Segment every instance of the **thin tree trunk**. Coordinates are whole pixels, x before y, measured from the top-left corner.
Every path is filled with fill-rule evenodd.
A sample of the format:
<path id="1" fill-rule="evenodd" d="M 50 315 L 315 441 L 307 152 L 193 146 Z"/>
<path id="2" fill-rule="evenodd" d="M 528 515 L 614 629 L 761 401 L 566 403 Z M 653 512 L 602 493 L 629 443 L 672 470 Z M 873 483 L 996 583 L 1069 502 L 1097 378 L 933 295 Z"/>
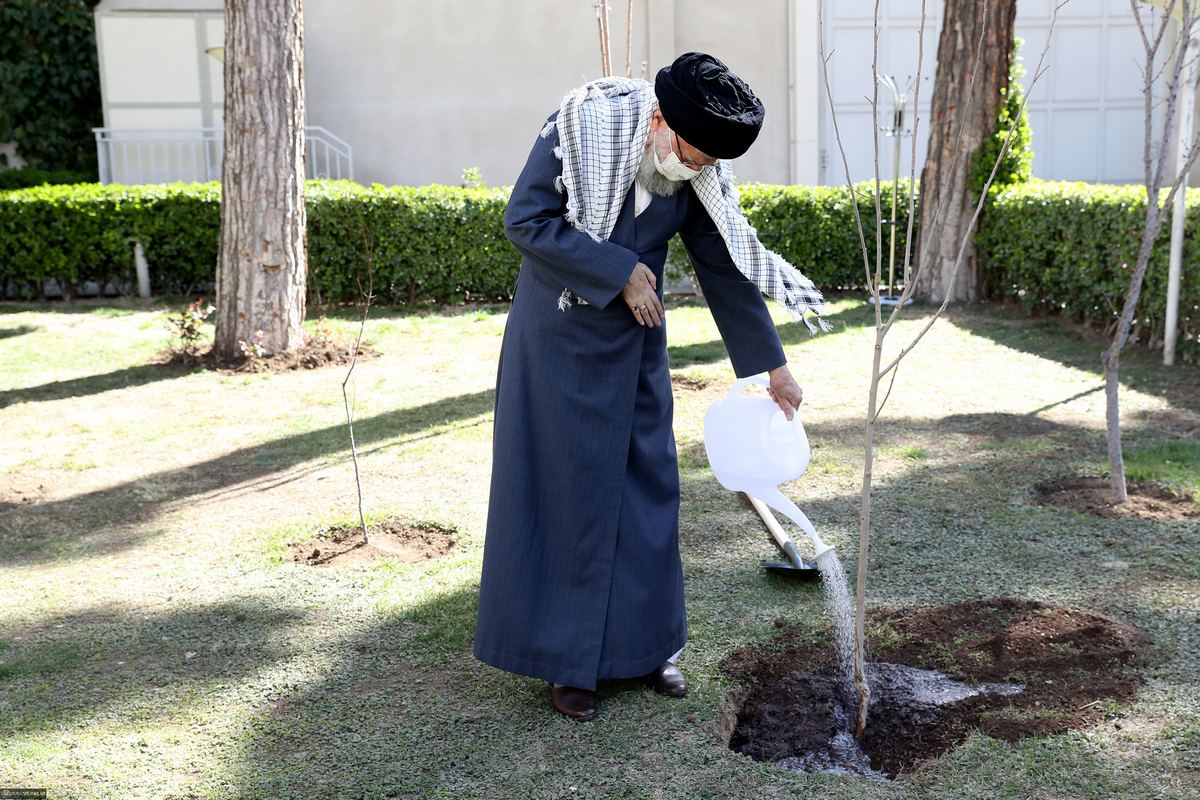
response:
<path id="1" fill-rule="evenodd" d="M 878 392 L 881 376 L 880 371 L 885 330 L 881 325 L 877 325 L 867 412 L 864 434 L 864 450 L 865 454 L 860 509 L 860 532 L 856 582 L 856 606 L 854 672 L 858 704 L 856 713 L 855 736 L 861 738 L 865 730 L 869 706 L 870 690 L 865 671 L 865 591 L 868 573 L 871 509 L 871 496 L 874 456 L 874 441 L 878 408 Z"/>
<path id="2" fill-rule="evenodd" d="M 915 295 L 924 301 L 941 302 L 955 274 L 961 241 L 970 236 L 975 202 L 970 191 L 974 157 L 955 157 L 955 153 L 974 154 L 995 129 L 1002 90 L 1007 86 L 1013 43 L 1016 0 L 991 0 L 985 3 L 946 0 L 937 56 L 937 69 L 932 99 L 928 152 L 921 178 L 921 204 L 924 209 L 943 208 L 939 219 L 923 218 L 916 252 L 930 261 L 916 278 Z M 978 301 L 982 293 L 973 243 L 968 245 L 954 282 L 950 302 Z M 976 62 L 977 48 L 982 48 L 985 57 Z"/>
<path id="3" fill-rule="evenodd" d="M 626 48 L 626 58 L 625 77 L 631 77 L 632 57 L 633 8 L 633 0 L 628 0 L 627 7 L 627 25 Z"/>
<path id="4" fill-rule="evenodd" d="M 602 78 L 612 75 L 611 60 L 611 41 L 609 27 L 609 12 L 607 0 L 599 0 L 597 6 L 597 15 L 599 24 L 602 65 Z"/>
<path id="5" fill-rule="evenodd" d="M 1129 288 L 1109 346 L 1102 355 L 1106 390 L 1106 432 L 1111 484 L 1115 502 L 1122 503 L 1128 499 L 1121 439 L 1119 400 L 1119 356 L 1135 327 L 1136 309 L 1153 247 L 1165 218 L 1165 211 L 1172 206 L 1200 152 L 1200 131 L 1195 131 L 1190 142 L 1180 142 L 1179 147 L 1186 147 L 1183 162 L 1175 172 L 1168 174 L 1169 138 L 1175 130 L 1175 119 L 1181 92 L 1194 92 L 1196 87 L 1184 82 L 1185 67 L 1195 55 L 1189 55 L 1193 39 L 1188 34 L 1196 17 L 1195 0 L 1179 0 L 1162 11 L 1146 9 L 1138 0 L 1130 0 L 1130 5 L 1144 49 L 1143 78 L 1143 164 L 1146 195 L 1146 214 L 1136 263 L 1131 275 Z M 1173 11 L 1181 16 L 1179 30 L 1184 32 L 1159 67 L 1158 59 L 1169 25 L 1169 16 Z M 1166 105 L 1160 141 L 1154 138 L 1155 116 L 1159 105 Z M 1166 80 L 1165 92 L 1155 85 L 1159 75 Z M 1151 15 L 1149 24 L 1143 17 L 1144 11 Z M 1160 195 L 1165 190 L 1167 194 L 1160 206 Z"/>
<path id="6" fill-rule="evenodd" d="M 224 124 L 225 128 L 222 179 L 221 236 L 218 269 L 215 349 L 222 359 L 240 356 L 239 341 L 259 341 L 270 355 L 302 346 L 306 275 L 304 176 L 304 125 L 302 0 L 225 0 Z"/>
<path id="7" fill-rule="evenodd" d="M 941 304 L 912 340 L 886 365 L 881 366 L 884 339 L 912 295 L 925 264 L 917 264 L 914 281 L 905 285 L 898 302 L 892 309 L 886 323 L 882 318 L 880 291 L 882 260 L 880 228 L 880 167 L 878 153 L 878 127 L 875 134 L 874 189 L 873 197 L 876 215 L 876 252 L 873 272 L 858 199 L 850 179 L 850 170 L 834 104 L 829 101 L 834 135 L 843 164 L 867 279 L 874 301 L 876 336 L 864 434 L 865 454 L 860 514 L 860 531 L 856 594 L 854 674 L 858 704 L 854 733 L 859 738 L 864 734 L 869 708 L 870 688 L 865 675 L 865 598 L 870 537 L 870 516 L 876 423 L 894 387 L 900 362 L 917 344 L 945 309 L 953 296 L 958 272 L 970 243 L 968 235 L 983 210 L 984 196 L 976 198 L 945 283 Z M 968 103 L 985 50 L 976 41 L 970 50 L 972 63 L 961 68 L 967 84 L 966 98 Z M 1029 82 L 1030 91 L 1041 76 L 1062 1 L 1053 7 L 1045 44 Z M 937 202 L 929 203 L 931 196 L 952 196 L 947 192 L 922 193 L 920 200 L 925 223 L 935 227 L 942 219 L 942 209 Z M 962 144 L 963 128 L 961 124 L 948 143 L 942 143 L 950 153 L 947 175 L 955 172 L 959 154 L 965 149 Z M 983 187 L 985 193 L 992 184 L 1015 131 L 1014 126 L 1008 132 Z M 879 25 L 879 0 L 876 0 L 873 21 L 873 46 L 872 77 L 878 79 Z M 916 193 L 909 193 L 909 229 L 905 249 L 905 275 L 911 262 L 912 228 L 915 217 Z M 922 63 L 926 14 L 925 0 L 921 0 L 918 36 L 918 65 Z M 819 45 L 826 96 L 832 97 L 829 67 L 830 55 Z M 920 110 L 921 71 L 918 66 L 913 106 Z M 876 79 L 870 101 L 873 118 L 878 110 L 878 83 Z M 824 17 L 818 4 L 818 42 L 824 42 Z M 916 135 L 920 120 L 919 110 L 914 115 L 913 170 L 916 162 Z M 882 399 L 878 399 L 880 381 L 889 374 L 889 385 Z M 981 0 L 983 12 L 989 8 L 989 0 Z M 1021 107 L 1022 115 L 1030 95 L 1028 91 Z M 975 33 L 981 40 L 986 31 L 979 29 Z"/>
<path id="8" fill-rule="evenodd" d="M 1120 425 L 1119 396 L 1119 363 L 1120 353 L 1128 341 L 1138 301 L 1154 242 L 1162 223 L 1158 207 L 1158 187 L 1152 187 L 1153 191 L 1149 191 L 1146 221 L 1137 262 L 1131 276 L 1130 287 L 1110 345 L 1101 356 L 1104 369 L 1106 396 L 1106 429 L 1107 449 L 1110 465 L 1110 481 L 1114 494 L 1114 503 L 1124 503 L 1127 498 L 1127 486 L 1124 467 Z"/>
<path id="9" fill-rule="evenodd" d="M 1119 418 L 1119 353 L 1109 349 L 1103 354 L 1106 397 L 1107 447 L 1111 470 L 1111 483 L 1114 493 L 1115 502 L 1124 503 L 1127 498 Z"/>

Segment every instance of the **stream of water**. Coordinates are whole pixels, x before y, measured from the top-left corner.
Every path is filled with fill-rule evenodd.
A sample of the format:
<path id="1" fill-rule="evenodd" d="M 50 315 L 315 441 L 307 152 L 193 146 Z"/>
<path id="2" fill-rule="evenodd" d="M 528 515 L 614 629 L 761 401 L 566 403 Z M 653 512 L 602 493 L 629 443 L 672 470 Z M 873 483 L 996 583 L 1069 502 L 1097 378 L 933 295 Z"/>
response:
<path id="1" fill-rule="evenodd" d="M 855 644 L 855 607 L 851 596 L 847 575 L 835 551 L 831 549 L 817 560 L 826 596 L 826 601 L 835 626 L 835 644 L 838 666 L 843 676 L 844 688 L 848 702 L 855 698 L 854 662 Z"/>

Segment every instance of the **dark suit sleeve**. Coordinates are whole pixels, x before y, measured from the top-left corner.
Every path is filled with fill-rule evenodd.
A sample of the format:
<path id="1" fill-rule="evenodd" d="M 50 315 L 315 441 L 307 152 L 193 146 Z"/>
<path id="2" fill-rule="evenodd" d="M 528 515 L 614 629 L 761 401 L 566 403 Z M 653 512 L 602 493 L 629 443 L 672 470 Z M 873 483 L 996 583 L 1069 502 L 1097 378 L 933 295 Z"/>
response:
<path id="1" fill-rule="evenodd" d="M 639 260 L 635 252 L 608 241 L 597 242 L 565 220 L 566 195 L 555 187 L 555 178 L 561 174 L 562 163 L 552 152 L 559 142 L 556 126 L 546 138 L 538 137 L 526 164 L 513 189 L 504 217 L 504 229 L 507 237 L 527 259 L 525 263 L 551 285 L 567 288 L 591 304 L 603 308 L 621 291 Z"/>
<path id="2" fill-rule="evenodd" d="M 727 246 L 703 205 L 693 192 L 690 198 L 687 218 L 679 233 L 728 353 L 735 373 L 740 378 L 768 371 L 787 363 L 778 333 L 759 288 L 739 271 L 730 256 Z"/>

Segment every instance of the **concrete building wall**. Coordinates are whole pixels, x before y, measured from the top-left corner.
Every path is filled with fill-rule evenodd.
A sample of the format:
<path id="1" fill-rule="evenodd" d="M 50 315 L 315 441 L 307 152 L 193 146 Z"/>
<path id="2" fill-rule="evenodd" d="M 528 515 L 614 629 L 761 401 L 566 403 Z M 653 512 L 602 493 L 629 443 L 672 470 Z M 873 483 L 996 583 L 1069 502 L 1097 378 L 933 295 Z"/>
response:
<path id="1" fill-rule="evenodd" d="M 324 127 L 353 145 L 356 179 L 364 183 L 457 184 L 466 167 L 479 167 L 490 186 L 513 183 L 547 115 L 555 110 L 565 92 L 601 74 L 596 18 L 592 0 L 440 0 L 436 4 L 414 0 L 307 0 L 304 11 L 307 124 Z M 222 26 L 220 0 L 103 0 L 96 12 L 107 128 L 193 128 L 221 126 L 221 65 L 203 51 L 221 44 Z M 742 180 L 788 181 L 792 170 L 788 5 L 796 0 L 754 0 L 751 10 L 714 0 L 635 0 L 633 9 L 632 74 L 652 79 L 658 69 L 689 49 L 711 51 L 742 75 L 769 108 L 764 129 L 751 152 L 733 166 Z M 625 72 L 626 3 L 613 2 L 610 27 L 613 71 Z"/>
<path id="2" fill-rule="evenodd" d="M 105 127 L 119 128 L 189 128 L 221 126 L 222 74 L 220 62 L 205 53 L 205 49 L 223 44 L 223 14 L 221 2 L 208 0 L 170 3 L 129 0 L 103 0 L 96 8 L 96 29 Z"/>
<path id="3" fill-rule="evenodd" d="M 305 0 L 307 121 L 347 140 L 354 150 L 354 178 L 366 184 L 459 184 L 464 168 L 478 167 L 489 186 L 513 183 L 543 122 L 570 89 L 601 74 L 594 0 Z M 732 166 L 740 181 L 841 184 L 845 175 L 836 149 L 820 67 L 816 0 L 634 0 L 633 74 L 650 78 L 683 51 L 713 52 L 746 80 L 767 107 L 765 125 L 754 147 Z M 1063 10 L 1048 72 L 1029 103 L 1034 132 L 1035 175 L 1086 180 L 1137 180 L 1141 142 L 1135 61 L 1137 40 L 1125 0 L 1098 0 Z M 223 0 L 102 0 L 96 11 L 106 126 L 124 128 L 198 128 L 221 126 L 222 65 L 203 51 L 221 45 Z M 872 120 L 862 95 L 870 94 L 870 37 L 874 0 L 826 0 L 826 47 L 834 53 L 831 83 L 855 178 L 870 174 Z M 915 71 L 918 0 L 890 0 L 882 6 L 881 68 L 902 80 Z M 1018 21 L 1028 63 L 1039 48 L 1052 0 L 1023 0 Z M 625 3 L 613 0 L 611 19 L 613 70 L 622 74 L 625 61 Z M 938 4 L 931 5 L 922 102 L 926 116 L 936 58 Z M 885 176 L 891 176 L 890 140 L 881 141 Z M 902 175 L 907 173 L 910 140 L 902 142 Z M 922 160 L 926 142 L 918 141 L 918 161 Z M 891 102 L 881 95 L 881 108 L 888 112 Z M 160 173 L 136 173 L 154 181 Z"/>
<path id="4" fill-rule="evenodd" d="M 568 90 L 600 75 L 599 39 L 593 7 L 589 0 L 521 0 L 517 2 L 360 0 L 350 7 L 326 1 L 308 0 L 306 7 L 306 76 L 309 122 L 332 130 L 353 143 L 357 176 L 364 181 L 414 184 L 459 182 L 463 167 L 478 166 L 489 184 L 513 183 L 542 124 Z M 789 167 L 788 0 L 755 0 L 752 14 L 743 6 L 708 0 L 638 0 L 634 4 L 633 74 L 640 75 L 643 60 L 649 77 L 678 54 L 693 49 L 711 51 L 743 76 L 768 106 L 767 124 L 753 150 L 735 166 L 739 177 L 749 180 L 787 180 Z M 625 61 L 625 3 L 614 2 L 611 20 L 613 71 L 623 73 Z"/>
<path id="5" fill-rule="evenodd" d="M 350 7 L 327 0 L 308 0 L 305 9 L 307 106 L 309 123 L 324 126 L 354 146 L 356 177 L 363 182 L 418 184 L 437 183 L 458 184 L 464 167 L 479 167 L 489 185 L 512 183 L 544 121 L 569 89 L 600 74 L 594 13 L 588 3 L 557 0 L 523 0 L 519 2 L 479 2 L 475 0 L 359 0 Z"/>
<path id="6" fill-rule="evenodd" d="M 766 108 L 763 127 L 753 147 L 734 163 L 735 176 L 742 181 L 787 182 L 789 170 L 790 110 L 788 0 L 754 0 L 748 3 L 715 2 L 711 0 L 679 0 L 676 4 L 676 54 L 693 50 L 714 54 L 747 82 Z"/>
<path id="7" fill-rule="evenodd" d="M 208 180 L 218 175 L 219 146 L 205 139 L 199 130 L 222 126 L 223 96 L 221 63 L 205 51 L 223 44 L 223 6 L 221 0 L 185 0 L 158 2 L 147 0 L 102 0 L 95 11 L 104 128 L 146 133 L 123 134 L 123 142 L 107 145 L 99 155 L 101 179 L 121 183 L 145 183 L 181 180 Z"/>

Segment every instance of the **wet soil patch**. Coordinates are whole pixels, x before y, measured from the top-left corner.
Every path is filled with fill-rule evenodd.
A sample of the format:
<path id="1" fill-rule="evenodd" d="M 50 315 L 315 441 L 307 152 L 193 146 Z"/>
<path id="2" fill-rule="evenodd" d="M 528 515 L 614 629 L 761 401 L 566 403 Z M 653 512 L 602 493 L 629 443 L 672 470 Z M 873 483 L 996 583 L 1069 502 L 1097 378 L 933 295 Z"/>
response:
<path id="1" fill-rule="evenodd" d="M 1111 483 L 1105 477 L 1076 477 L 1057 479 L 1040 484 L 1034 488 L 1035 499 L 1042 505 L 1055 505 L 1106 518 L 1132 518 L 1162 521 L 1200 519 L 1200 504 L 1190 497 L 1174 493 L 1152 482 L 1138 481 L 1127 481 L 1127 501 L 1121 504 L 1113 503 Z"/>
<path id="2" fill-rule="evenodd" d="M 1004 597 L 925 609 L 880 609 L 869 615 L 868 640 L 872 694 L 868 726 L 860 743 L 850 737 L 854 705 L 851 689 L 834 666 L 831 631 L 815 636 L 787 626 L 766 645 L 742 647 L 722 660 L 721 671 L 743 683 L 729 698 L 722 716 L 722 731 L 731 749 L 793 769 L 830 771 L 876 777 L 894 777 L 907 773 L 956 746 L 975 730 L 1010 742 L 1031 735 L 1056 733 L 1097 723 L 1114 704 L 1132 700 L 1141 681 L 1136 671 L 1150 656 L 1150 640 L 1144 633 L 1100 613 Z"/>
<path id="3" fill-rule="evenodd" d="M 346 526 L 330 527 L 307 541 L 289 544 L 288 549 L 294 562 L 319 567 L 359 564 L 380 560 L 390 560 L 408 563 L 415 563 L 444 555 L 452 550 L 456 541 L 456 533 L 454 529 L 430 523 L 407 523 L 396 519 L 368 526 L 369 543 L 364 543 L 361 528 Z"/>

